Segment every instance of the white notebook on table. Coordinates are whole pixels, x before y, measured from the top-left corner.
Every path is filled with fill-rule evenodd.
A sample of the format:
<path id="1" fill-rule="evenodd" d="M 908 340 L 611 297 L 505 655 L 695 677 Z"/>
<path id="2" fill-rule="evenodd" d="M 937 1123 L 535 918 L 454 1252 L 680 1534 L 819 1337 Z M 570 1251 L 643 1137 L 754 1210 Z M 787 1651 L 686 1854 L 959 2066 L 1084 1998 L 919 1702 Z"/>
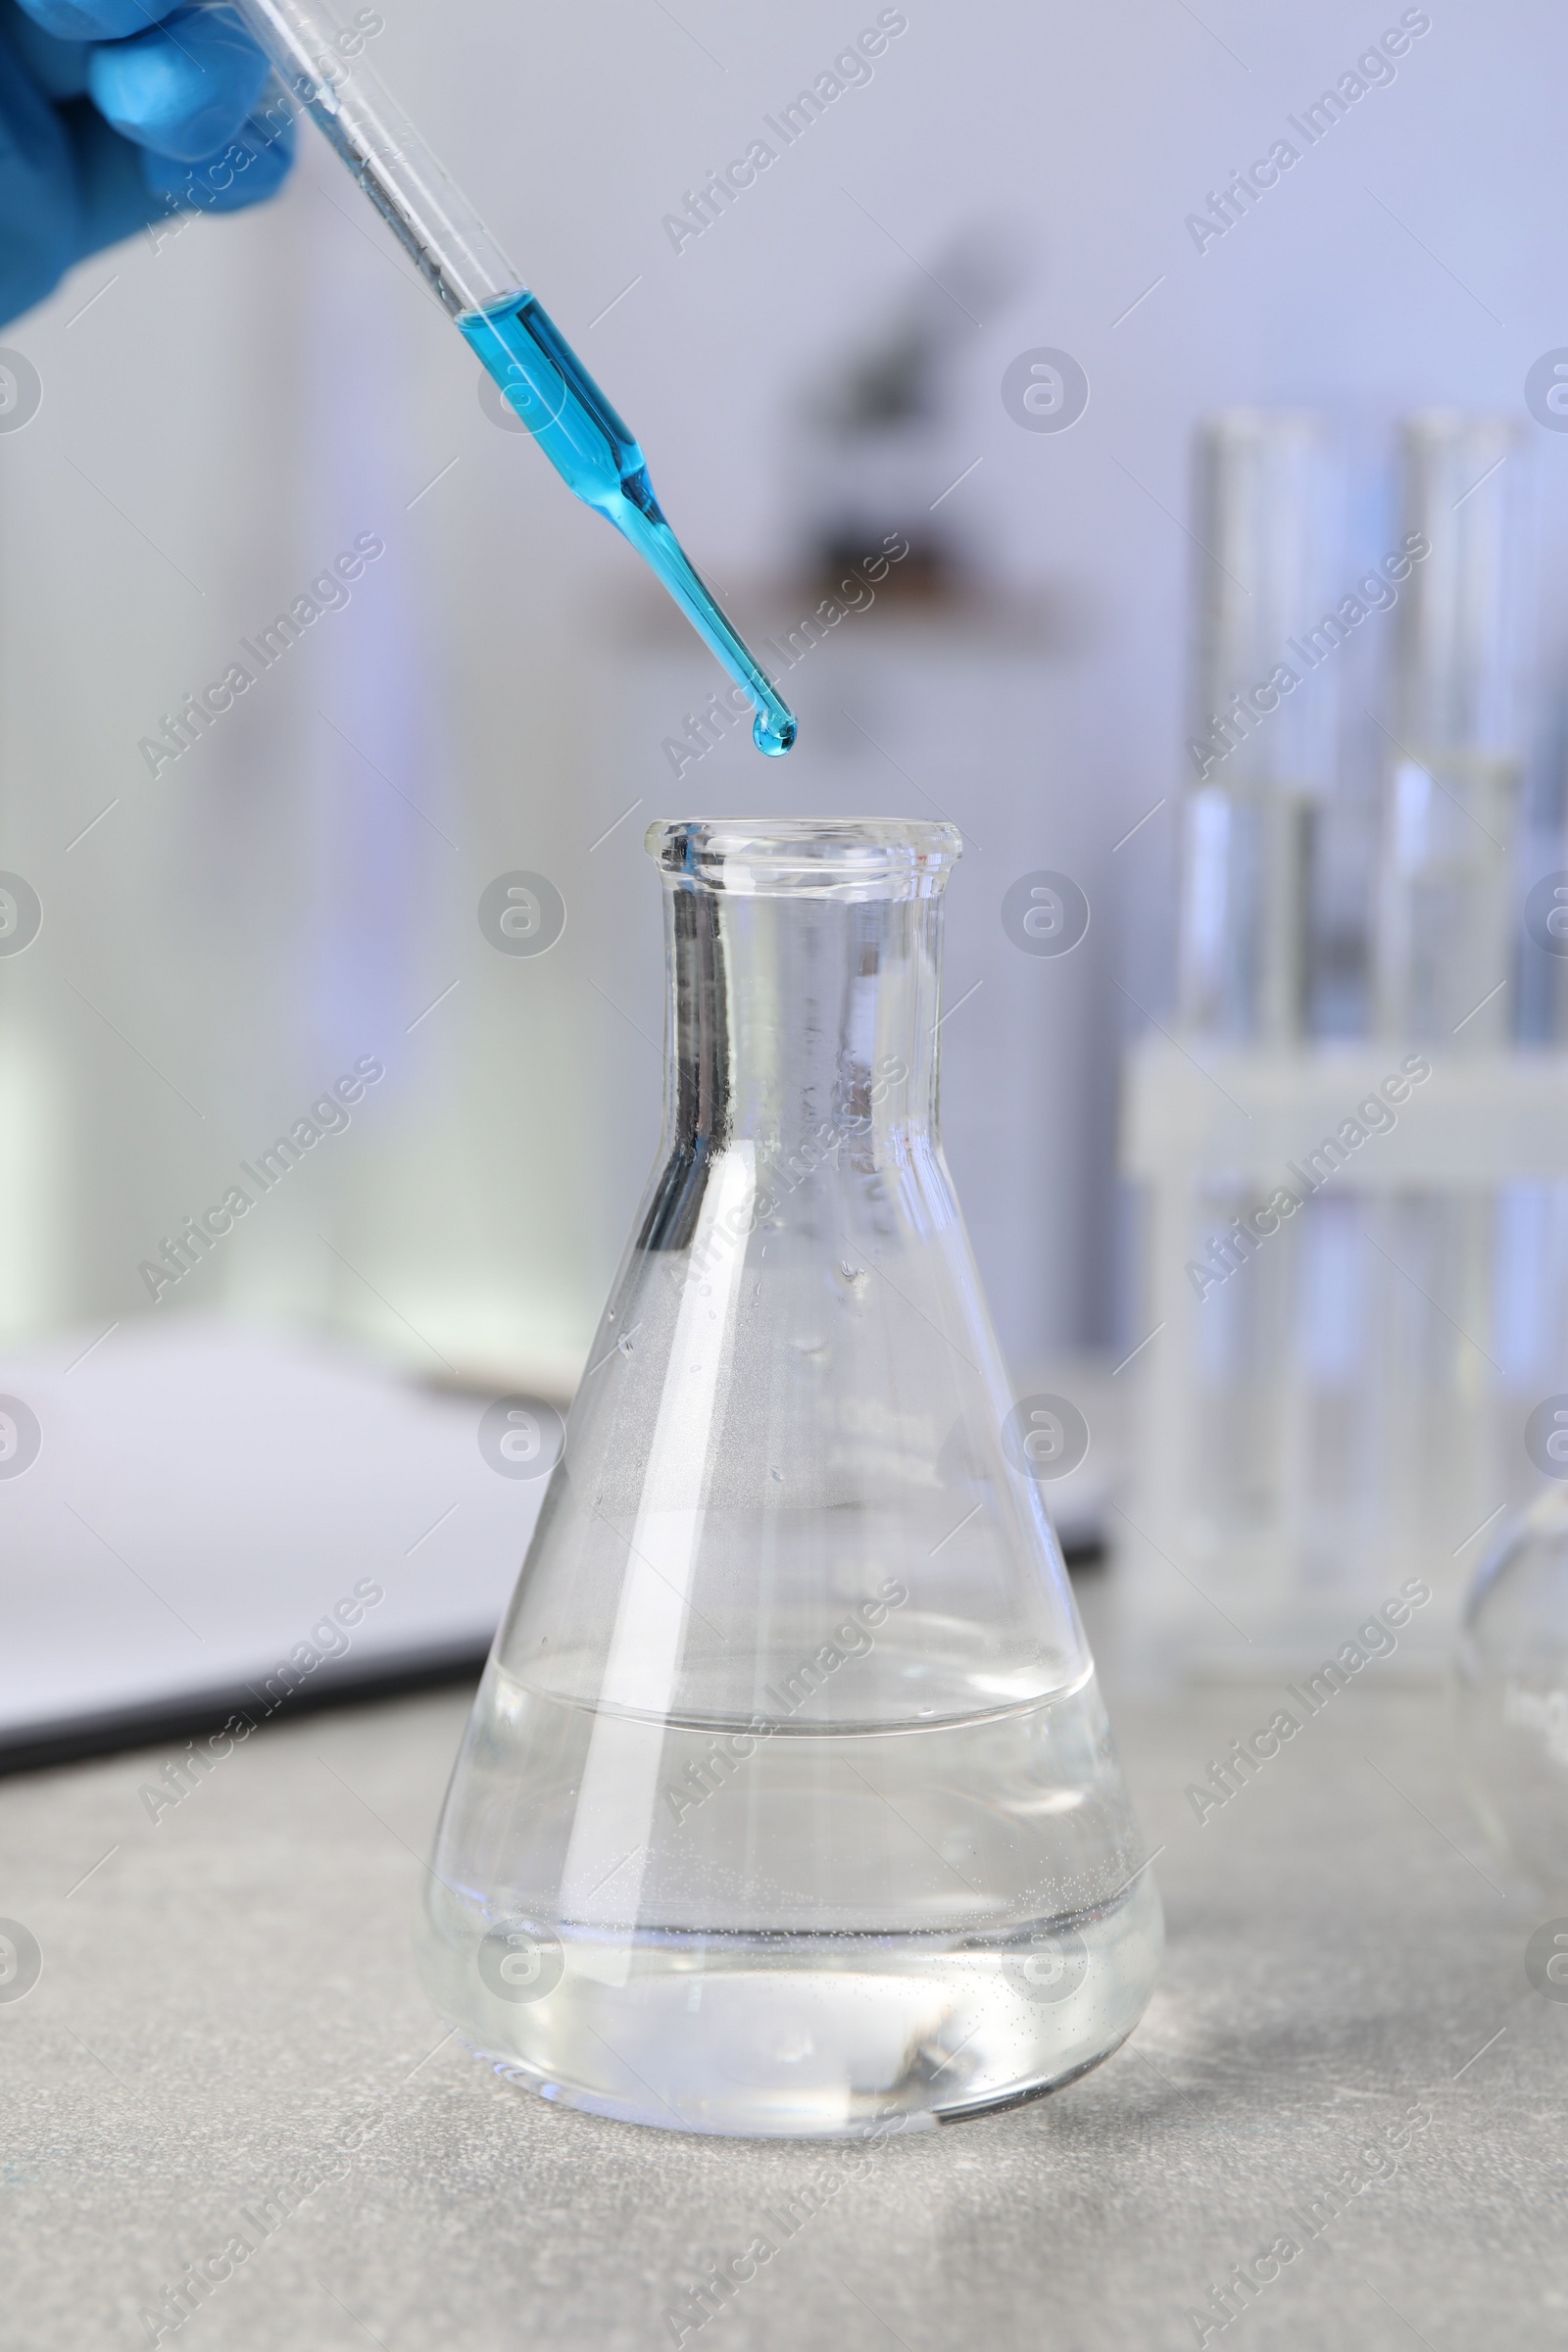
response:
<path id="1" fill-rule="evenodd" d="M 478 1669 L 514 1584 L 546 1483 L 500 1476 L 479 1451 L 478 1425 L 491 1397 L 439 1392 L 330 1346 L 188 1318 L 130 1322 L 93 1344 L 93 1334 L 65 1335 L 0 1359 L 0 1414 L 15 1397 L 37 1422 L 37 1454 L 19 1476 L 0 1457 L 0 1769 L 160 1737 L 237 1707 L 259 1722 L 337 1696 Z"/>

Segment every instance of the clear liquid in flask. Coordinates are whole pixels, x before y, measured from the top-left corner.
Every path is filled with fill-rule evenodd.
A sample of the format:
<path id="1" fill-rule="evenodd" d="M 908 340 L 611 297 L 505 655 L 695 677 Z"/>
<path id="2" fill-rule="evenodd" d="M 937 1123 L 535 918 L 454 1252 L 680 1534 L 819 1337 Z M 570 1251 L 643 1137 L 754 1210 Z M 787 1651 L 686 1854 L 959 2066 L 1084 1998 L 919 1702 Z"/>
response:
<path id="1" fill-rule="evenodd" d="M 463 1820 L 449 1823 L 448 1858 L 467 1844 L 485 1873 L 484 1901 L 433 1883 L 425 1967 L 438 2005 L 500 2070 L 553 2097 L 628 2120 L 720 2132 L 829 2136 L 863 2130 L 880 2119 L 969 2115 L 1069 2081 L 1124 2039 L 1147 2001 L 1161 1944 L 1160 1909 L 1126 1804 L 1094 1678 L 1054 1697 L 938 1724 L 837 1728 L 618 1724 L 494 1673 L 467 1761 Z M 624 1922 L 601 1899 L 592 1922 L 561 1917 L 560 1891 L 590 1753 L 607 1729 L 612 1749 L 658 1743 L 657 1789 L 641 1853 L 593 1855 L 626 1901 Z M 908 1625 L 911 1642 L 941 1638 L 942 1629 Z M 488 1967 L 473 1962 L 489 1935 Z"/>

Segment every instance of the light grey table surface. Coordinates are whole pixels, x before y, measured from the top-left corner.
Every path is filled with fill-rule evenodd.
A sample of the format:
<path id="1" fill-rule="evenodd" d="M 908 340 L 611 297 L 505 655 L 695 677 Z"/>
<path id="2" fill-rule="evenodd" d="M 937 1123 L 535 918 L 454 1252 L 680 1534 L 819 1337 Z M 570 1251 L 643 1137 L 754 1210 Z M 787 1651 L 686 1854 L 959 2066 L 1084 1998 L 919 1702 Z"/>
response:
<path id="1" fill-rule="evenodd" d="M 408 1922 L 466 1697 L 443 1692 L 267 1728 L 154 1827 L 137 1799 L 163 1749 L 0 1783 L 0 1914 L 23 1921 L 43 1948 L 43 1975 L 25 1999 L 0 2004 L 0 2346 L 87 2352 L 147 2342 L 141 2317 L 188 2263 L 217 2256 L 275 2180 L 302 2164 L 329 2176 L 186 2323 L 176 2340 L 191 2347 L 656 2347 L 709 2258 L 740 2254 L 788 2191 L 824 2174 L 821 2146 L 682 2138 L 566 2112 L 504 2085 L 441 2034 L 413 1974 Z M 1167 1905 L 1164 1976 L 1140 2032 L 1109 2063 L 1060 2094 L 1018 2111 L 876 2146 L 863 2165 L 687 2345 L 745 2347 L 1179 2347 L 1199 2340 L 1190 2317 L 1230 2269 L 1299 2229 L 1293 2217 L 1414 2105 L 1431 2120 L 1223 2332 L 1257 2346 L 1560 2348 L 1568 2339 L 1568 2010 L 1530 1989 L 1522 1953 L 1544 1906 L 1508 1881 L 1479 1841 L 1458 1795 L 1446 1702 L 1370 1677 L 1338 1697 L 1241 1795 L 1200 1827 L 1183 1789 L 1232 1739 L 1266 1721 L 1278 1694 L 1245 1686 L 1111 1708 Z"/>

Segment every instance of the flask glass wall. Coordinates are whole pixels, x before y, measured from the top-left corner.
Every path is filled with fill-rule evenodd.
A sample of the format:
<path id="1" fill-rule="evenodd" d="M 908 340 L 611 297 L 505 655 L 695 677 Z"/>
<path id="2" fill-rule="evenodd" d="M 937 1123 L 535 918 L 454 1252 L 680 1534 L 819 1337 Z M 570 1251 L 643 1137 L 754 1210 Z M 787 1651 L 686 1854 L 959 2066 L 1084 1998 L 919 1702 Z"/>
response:
<path id="1" fill-rule="evenodd" d="M 665 1131 L 657 1168 L 567 1427 L 566 1444 L 462 1749 L 428 1878 L 422 1951 L 436 2005 L 511 2078 L 573 2104 L 652 2125 L 745 2133 L 832 2134 L 976 2111 L 1065 2082 L 1118 2045 L 1143 2010 L 1158 1954 L 1160 1914 L 1044 1500 L 1075 1435 L 1049 1403 L 1012 1405 L 939 1144 L 937 1038 L 942 889 L 959 845 L 943 824 L 796 822 L 656 825 L 649 838 L 665 885 L 670 975 Z"/>

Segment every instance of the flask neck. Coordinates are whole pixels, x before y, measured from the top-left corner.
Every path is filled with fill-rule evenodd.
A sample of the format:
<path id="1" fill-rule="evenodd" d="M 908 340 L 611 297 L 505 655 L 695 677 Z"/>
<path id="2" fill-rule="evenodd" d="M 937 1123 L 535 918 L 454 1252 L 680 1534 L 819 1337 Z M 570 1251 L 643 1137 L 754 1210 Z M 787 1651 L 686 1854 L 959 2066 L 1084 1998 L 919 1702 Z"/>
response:
<path id="1" fill-rule="evenodd" d="M 848 1145 L 869 1152 L 936 1145 L 938 1134 L 938 1034 L 942 906 L 939 877 L 916 896 L 737 895 L 681 885 L 667 892 L 668 1025 L 666 1037 L 665 1134 L 671 1149 L 707 1154 L 746 1141 L 760 1164 L 817 1163 Z"/>

